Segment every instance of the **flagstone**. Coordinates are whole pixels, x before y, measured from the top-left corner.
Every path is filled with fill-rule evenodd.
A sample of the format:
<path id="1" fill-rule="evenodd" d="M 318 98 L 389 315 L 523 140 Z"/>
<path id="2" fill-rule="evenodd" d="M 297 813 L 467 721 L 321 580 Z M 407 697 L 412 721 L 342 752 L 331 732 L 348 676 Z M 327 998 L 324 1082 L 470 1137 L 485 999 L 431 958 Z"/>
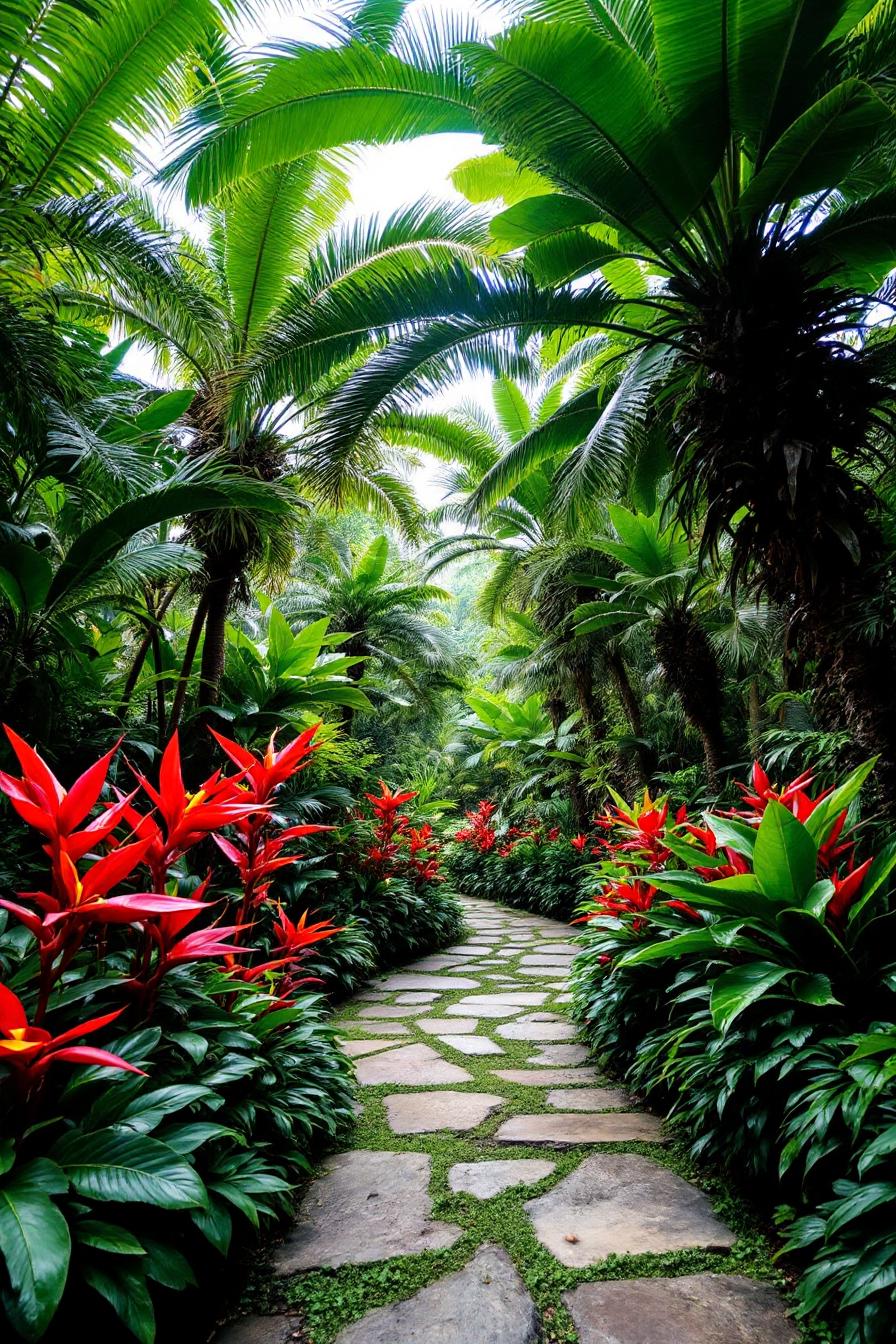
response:
<path id="1" fill-rule="evenodd" d="M 477 1004 L 471 1001 L 454 1004 L 445 1009 L 446 1017 L 463 1016 L 473 1016 L 479 1018 L 496 1019 L 512 1017 L 523 1011 L 521 1006 L 494 1004 L 485 1003 Z"/>
<path id="2" fill-rule="evenodd" d="M 477 981 L 464 977 L 455 977 L 434 975 L 398 973 L 391 975 L 381 982 L 381 987 L 387 991 L 426 990 L 436 990 L 443 991 L 480 988 Z"/>
<path id="3" fill-rule="evenodd" d="M 415 1024 L 429 1035 L 436 1035 L 446 1032 L 456 1035 L 475 1032 L 480 1024 L 477 1018 L 451 1018 L 441 1017 L 420 1019 Z"/>
<path id="4" fill-rule="evenodd" d="M 526 1203 L 525 1208 L 540 1243 L 568 1268 L 584 1268 L 597 1264 L 611 1255 L 663 1253 L 687 1249 L 725 1251 L 737 1240 L 732 1231 L 713 1214 L 707 1195 L 669 1169 L 643 1156 L 628 1154 L 592 1154 L 547 1193 Z"/>
<path id="5" fill-rule="evenodd" d="M 517 1007 L 537 1007 L 543 1004 L 549 996 L 546 992 L 530 990 L 490 992 L 472 996 L 467 996 L 458 1002 L 455 1007 L 493 1004 Z"/>
<path id="6" fill-rule="evenodd" d="M 584 1084 L 598 1081 L 599 1076 L 596 1068 L 586 1066 L 575 1068 L 559 1068 L 494 1070 L 494 1075 L 504 1081 L 518 1084 L 542 1087 Z"/>
<path id="7" fill-rule="evenodd" d="M 608 1087 L 575 1089 L 565 1088 L 548 1091 L 546 1099 L 547 1105 L 563 1111 L 605 1111 L 615 1109 L 631 1109 L 632 1099 L 624 1089 Z"/>
<path id="8" fill-rule="evenodd" d="M 419 1007 L 384 1004 L 373 1004 L 363 1007 L 357 1016 L 362 1019 L 379 1018 L 391 1018 L 395 1019 L 414 1016 L 419 1011 Z"/>
<path id="9" fill-rule="evenodd" d="M 429 992 L 417 991 L 404 993 L 397 995 L 395 999 L 396 1004 L 403 1005 L 407 1004 L 418 1005 L 424 1005 L 433 1003 L 443 996 L 436 992 Z"/>
<path id="10" fill-rule="evenodd" d="M 568 969 L 574 958 L 570 956 L 551 956 L 539 953 L 533 953 L 522 956 L 520 963 L 520 967 L 545 967 L 549 969 L 556 968 Z"/>
<path id="11" fill-rule="evenodd" d="M 503 1249 L 493 1246 L 483 1246 L 464 1268 L 431 1284 L 404 1301 L 375 1309 L 340 1332 L 333 1344 L 474 1344 L 535 1344 L 540 1332 L 537 1314 L 533 1302 L 511 1260 Z"/>
<path id="12" fill-rule="evenodd" d="M 265 1315 L 263 1316 L 247 1316 L 229 1323 L 215 1334 L 213 1344 L 289 1344 L 298 1337 L 298 1331 L 302 1321 L 297 1315 Z"/>
<path id="13" fill-rule="evenodd" d="M 577 1042 L 556 1044 L 543 1044 L 539 1051 L 528 1057 L 526 1063 L 546 1065 L 577 1065 L 585 1062 L 592 1056 L 588 1047 Z"/>
<path id="14" fill-rule="evenodd" d="M 378 990 L 366 990 L 355 994 L 349 1002 L 359 1001 L 366 1002 L 381 1002 L 391 997 L 387 992 Z"/>
<path id="15" fill-rule="evenodd" d="M 520 1020 L 515 1022 L 502 1024 L 496 1028 L 496 1035 L 509 1040 L 540 1041 L 558 1041 L 573 1038 L 577 1035 L 577 1029 L 574 1024 L 566 1022 L 537 1022 Z"/>
<path id="16" fill-rule="evenodd" d="M 334 1027 L 342 1034 L 349 1029 L 359 1030 L 368 1033 L 375 1033 L 379 1035 L 406 1036 L 410 1034 L 408 1028 L 399 1022 L 379 1019 L 374 1020 L 357 1019 L 343 1019 L 333 1023 Z"/>
<path id="17" fill-rule="evenodd" d="M 399 1047 L 361 1060 L 357 1067 L 356 1074 L 358 1082 L 363 1085 L 376 1085 L 385 1083 L 414 1085 L 419 1084 L 426 1085 L 469 1082 L 472 1076 L 464 1069 L 447 1061 L 436 1051 L 426 1044 L 418 1043 Z"/>
<path id="18" fill-rule="evenodd" d="M 344 1053 L 350 1058 L 361 1057 L 385 1048 L 395 1047 L 394 1039 L 371 1039 L 347 1040 L 343 1042 L 341 1047 Z"/>
<path id="19" fill-rule="evenodd" d="M 437 972 L 453 970 L 465 964 L 461 958 L 454 958 L 441 955 L 431 955 L 408 964 L 401 969 L 406 972 Z"/>
<path id="20" fill-rule="evenodd" d="M 447 1034 L 436 1037 L 440 1042 L 464 1054 L 471 1056 L 502 1055 L 506 1052 L 498 1044 L 487 1037 L 469 1034 Z"/>
<path id="21" fill-rule="evenodd" d="M 463 1235 L 459 1227 L 431 1219 L 429 1188 L 431 1160 L 427 1153 L 399 1153 L 356 1150 L 337 1155 L 326 1162 L 325 1173 L 311 1184 L 302 1202 L 297 1221 L 282 1244 L 274 1249 L 273 1264 L 276 1275 L 292 1274 L 306 1269 L 366 1263 L 450 1247 Z"/>
<path id="22" fill-rule="evenodd" d="M 506 1103 L 506 1098 L 493 1094 L 443 1090 L 436 1092 L 418 1092 L 398 1094 L 384 1098 L 390 1128 L 397 1134 L 425 1133 L 445 1130 L 462 1131 L 473 1129 Z"/>
<path id="23" fill-rule="evenodd" d="M 609 1111 L 600 1113 L 560 1113 L 513 1116 L 502 1125 L 495 1135 L 496 1142 L 533 1144 L 546 1143 L 568 1146 L 579 1144 L 645 1142 L 664 1142 L 661 1123 L 658 1117 L 646 1113 Z"/>
<path id="24" fill-rule="evenodd" d="M 741 1276 L 705 1273 L 671 1278 L 650 1278 L 583 1284 L 564 1295 L 564 1302 L 573 1318 L 581 1344 L 706 1344 L 795 1344 L 799 1334 L 787 1315 L 784 1301 L 772 1285 Z"/>
<path id="25" fill-rule="evenodd" d="M 532 1184 L 552 1174 L 556 1167 L 556 1163 L 538 1159 L 504 1159 L 454 1164 L 448 1172 L 448 1183 L 452 1191 L 471 1194 L 480 1199 L 486 1199 L 521 1184 Z"/>
<path id="26" fill-rule="evenodd" d="M 557 978 L 565 981 L 567 976 L 567 968 L 559 966 L 554 967 L 525 965 L 519 964 L 516 969 L 516 974 L 546 980 L 553 980 Z"/>

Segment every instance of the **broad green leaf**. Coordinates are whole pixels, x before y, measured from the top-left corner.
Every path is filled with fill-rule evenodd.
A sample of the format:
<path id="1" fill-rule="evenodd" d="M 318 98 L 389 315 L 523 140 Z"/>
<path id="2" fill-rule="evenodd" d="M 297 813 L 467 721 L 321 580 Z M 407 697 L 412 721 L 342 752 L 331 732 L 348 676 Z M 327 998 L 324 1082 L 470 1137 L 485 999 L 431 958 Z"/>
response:
<path id="1" fill-rule="evenodd" d="M 502 428 L 512 442 L 517 442 L 531 429 L 532 421 L 531 409 L 521 388 L 509 378 L 499 378 L 492 384 L 492 395 L 497 415 Z"/>
<path id="2" fill-rule="evenodd" d="M 735 818 L 724 817 L 713 813 L 708 813 L 703 816 L 705 822 L 712 832 L 718 845 L 723 848 L 729 848 L 746 859 L 752 860 L 756 842 L 757 828 Z"/>
<path id="3" fill-rule="evenodd" d="M 530 197 L 541 195 L 554 189 L 549 179 L 518 163 L 502 149 L 461 162 L 450 174 L 451 181 L 456 190 L 473 203 L 501 200 L 509 207 Z"/>
<path id="4" fill-rule="evenodd" d="M 75 1190 L 80 1194 L 96 1200 L 149 1203 L 165 1209 L 182 1209 L 206 1205 L 205 1187 L 192 1166 L 165 1144 L 154 1138 L 110 1128 L 91 1133 L 75 1132 L 62 1136 L 53 1147 L 52 1154 Z"/>
<path id="5" fill-rule="evenodd" d="M 710 931 L 706 928 L 691 930 L 674 937 L 649 943 L 633 952 L 627 953 L 618 959 L 617 966 L 624 967 L 662 960 L 675 959 L 682 955 L 694 952 L 715 952 L 719 948 Z"/>
<path id="6" fill-rule="evenodd" d="M 775 204 L 787 202 L 836 185 L 892 119 L 893 114 L 885 102 L 860 80 L 846 80 L 827 92 L 792 124 L 771 148 L 759 171 L 750 183 L 741 200 L 741 210 L 746 215 L 763 212 Z"/>
<path id="7" fill-rule="evenodd" d="M 187 199 L 192 205 L 205 204 L 234 182 L 272 166 L 294 160 L 316 151 L 359 141 L 369 144 L 384 144 L 432 133 L 474 130 L 469 91 L 453 64 L 447 61 L 443 68 L 418 68 L 392 54 L 357 42 L 330 48 L 294 45 L 290 51 L 284 42 L 269 63 L 264 84 L 237 95 L 227 105 L 223 119 L 210 129 L 198 120 L 199 138 L 169 170 L 175 172 L 188 166 Z"/>
<path id="8" fill-rule="evenodd" d="M 357 578 L 372 587 L 380 583 L 384 576 L 389 556 L 389 543 L 386 536 L 381 536 L 372 541 L 357 563 L 356 570 Z"/>
<path id="9" fill-rule="evenodd" d="M 154 1344 L 156 1336 L 154 1311 L 142 1264 L 137 1268 L 130 1259 L 119 1262 L 107 1261 L 101 1265 L 97 1261 L 84 1265 L 82 1271 L 85 1279 L 95 1291 L 108 1301 L 118 1317 L 140 1344 Z"/>
<path id="10" fill-rule="evenodd" d="M 725 1033 L 739 1014 L 792 973 L 792 969 L 764 961 L 757 961 L 724 972 L 713 983 L 710 1001 L 710 1009 L 714 1025 L 721 1033 Z"/>
<path id="11" fill-rule="evenodd" d="M 180 389 L 161 394 L 144 410 L 137 415 L 134 422 L 137 428 L 143 433 L 157 432 L 167 428 L 181 418 L 195 399 L 195 389 Z"/>
<path id="12" fill-rule="evenodd" d="M 59 1305 L 67 1278 L 71 1247 L 71 1238 L 66 1220 L 49 1196 L 66 1191 L 67 1181 L 53 1162 L 40 1158 L 23 1166 L 0 1184 L 0 1248 L 5 1264 L 11 1290 L 4 1303 L 14 1328 L 27 1341 L 37 1340 L 44 1335 Z"/>
<path id="13" fill-rule="evenodd" d="M 817 804 L 805 823 L 806 830 L 819 845 L 824 842 L 831 828 L 841 812 L 848 808 L 858 796 L 864 783 L 877 763 L 878 757 L 873 757 L 853 770 L 843 782 Z"/>
<path id="14" fill-rule="evenodd" d="M 800 906 L 816 880 L 817 846 L 806 827 L 785 807 L 773 800 L 767 803 L 757 834 L 753 857 L 754 872 L 766 897 L 784 905 Z"/>
<path id="15" fill-rule="evenodd" d="M 489 226 L 491 235 L 503 249 L 511 251 L 548 236 L 580 226 L 602 221 L 600 213 L 592 203 L 581 198 L 552 193 L 537 196 L 521 201 L 495 216 Z"/>
<path id="16" fill-rule="evenodd" d="M 3 545 L 0 569 L 0 590 L 7 597 L 15 612 L 21 614 L 39 610 L 45 599 L 50 586 L 53 570 L 51 559 L 43 552 L 22 542 L 8 541 Z"/>
<path id="17" fill-rule="evenodd" d="M 792 987 L 794 996 L 801 1001 L 818 1006 L 836 1005 L 840 1002 L 833 994 L 830 978 L 826 975 L 817 973 L 808 975 L 795 977 Z"/>
<path id="18" fill-rule="evenodd" d="M 708 180 L 716 170 L 721 159 L 728 133 L 728 114 L 725 64 L 722 58 L 725 47 L 725 26 L 729 6 L 721 0 L 650 0 L 654 29 L 658 73 L 666 92 L 674 125 L 687 137 L 690 153 L 688 167 L 698 182 Z"/>
<path id="19" fill-rule="evenodd" d="M 137 1238 L 127 1229 L 101 1220 L 90 1218 L 83 1218 L 74 1225 L 75 1238 L 78 1243 L 112 1254 L 145 1256 L 145 1248 Z"/>
<path id="20" fill-rule="evenodd" d="M 803 239 L 802 250 L 808 253 L 819 270 L 832 272 L 832 279 L 844 286 L 871 291 L 877 288 L 893 268 L 893 238 L 896 233 L 896 189 L 889 184 L 859 202 L 836 205 Z"/>

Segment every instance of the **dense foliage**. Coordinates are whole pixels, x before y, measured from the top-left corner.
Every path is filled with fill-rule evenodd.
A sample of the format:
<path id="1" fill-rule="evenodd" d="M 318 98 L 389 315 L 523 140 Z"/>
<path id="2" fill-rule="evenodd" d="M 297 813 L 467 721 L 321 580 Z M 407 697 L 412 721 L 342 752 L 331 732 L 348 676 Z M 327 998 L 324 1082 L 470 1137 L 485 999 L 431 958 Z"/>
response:
<path id="1" fill-rule="evenodd" d="M 883 1210 L 891 1188 L 890 830 L 896 810 L 896 565 L 894 282 L 896 263 L 896 24 L 892 0 L 527 0 L 424 11 L 401 0 L 340 0 L 297 41 L 281 41 L 276 12 L 264 47 L 244 47 L 260 10 L 239 0 L 10 0 L 0 17 L 0 716 L 13 730 L 2 752 L 0 1006 L 2 1310 L 26 1339 L 99 1293 L 138 1338 L 151 1338 L 153 1311 L 190 1278 L 179 1245 L 228 1246 L 231 1211 L 251 1223 L 280 1211 L 307 1150 L 346 1115 L 347 1076 L 324 1012 L 369 974 L 461 936 L 453 885 L 566 919 L 592 885 L 580 1001 L 598 1045 L 657 1098 L 666 1089 L 701 1154 L 757 1174 L 798 1212 L 787 1235 L 811 1260 L 802 1300 L 840 1313 L 851 1344 L 877 1339 L 896 1265 Z M 389 200 L 368 220 L 353 207 L 359 149 L 447 132 L 479 135 L 441 198 Z M 104 1215 L 108 1189 L 77 1156 L 111 1134 L 173 1164 L 192 1202 L 165 1210 L 170 1187 L 149 1177 Z M 733 784 L 753 758 L 800 782 L 772 792 L 761 772 L 746 803 Z M 49 1229 L 42 1261 L 22 1242 L 37 1219 Z M 860 825 L 854 796 L 870 756 Z"/>
<path id="2" fill-rule="evenodd" d="M 857 796 L 869 767 L 860 768 L 832 790 L 813 790 L 809 774 L 777 789 L 757 763 L 737 809 L 710 810 L 697 820 L 648 796 L 631 809 L 621 804 L 599 818 L 590 895 L 583 907 L 584 947 L 574 973 L 576 1008 L 597 1050 L 623 1075 L 673 1116 L 695 1154 L 755 1178 L 769 1202 L 780 1202 L 787 1248 L 801 1255 L 808 1269 L 798 1288 L 803 1316 L 822 1309 L 836 1319 L 848 1344 L 884 1342 L 892 1330 L 896 1252 L 887 1206 L 896 1194 L 893 1147 L 896 1094 L 890 1062 L 896 1014 L 896 956 L 892 887 L 896 844 L 869 851 L 858 825 Z"/>

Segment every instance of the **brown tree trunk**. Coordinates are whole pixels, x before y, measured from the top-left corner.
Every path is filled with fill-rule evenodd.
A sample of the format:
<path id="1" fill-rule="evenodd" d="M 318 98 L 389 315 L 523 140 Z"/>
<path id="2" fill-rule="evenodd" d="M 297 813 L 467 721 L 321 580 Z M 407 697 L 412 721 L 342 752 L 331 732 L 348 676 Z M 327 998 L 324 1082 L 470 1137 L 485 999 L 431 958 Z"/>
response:
<path id="1" fill-rule="evenodd" d="M 695 613 L 687 606 L 678 606 L 663 615 L 655 627 L 654 637 L 658 660 L 668 685 L 678 696 L 687 719 L 700 735 L 703 745 L 705 768 L 710 789 L 718 789 L 720 770 L 725 758 L 725 748 L 722 724 L 723 700 L 721 675 L 717 659 L 708 638 Z"/>
<path id="2" fill-rule="evenodd" d="M 637 740 L 635 754 L 638 764 L 641 785 L 648 785 L 655 768 L 654 752 L 644 742 L 644 727 L 641 705 L 634 687 L 629 676 L 628 669 L 622 656 L 617 649 L 611 649 L 606 654 L 606 663 L 630 727 L 632 736 Z"/>
<path id="3" fill-rule="evenodd" d="M 171 734 L 177 729 L 182 715 L 192 668 L 205 620 L 207 595 L 204 591 L 198 601 L 189 633 L 179 678 L 176 687 L 168 726 Z"/>
<path id="4" fill-rule="evenodd" d="M 199 706 L 208 707 L 217 705 L 220 694 L 220 685 L 224 670 L 226 651 L 226 621 L 234 590 L 235 578 L 232 572 L 225 572 L 208 580 L 205 594 L 206 608 L 205 632 L 200 669 L 200 681 L 197 700 Z"/>

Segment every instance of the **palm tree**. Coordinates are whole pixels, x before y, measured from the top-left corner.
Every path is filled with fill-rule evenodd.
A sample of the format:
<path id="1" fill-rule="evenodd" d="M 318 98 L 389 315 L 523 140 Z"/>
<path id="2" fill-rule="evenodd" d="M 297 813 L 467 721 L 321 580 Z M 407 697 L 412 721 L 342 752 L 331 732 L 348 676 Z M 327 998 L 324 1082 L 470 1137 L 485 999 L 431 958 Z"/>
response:
<path id="1" fill-rule="evenodd" d="M 444 685 L 455 684 L 460 664 L 438 606 L 451 598 L 448 592 L 419 578 L 391 556 L 388 538 L 379 535 L 358 555 L 339 537 L 334 536 L 325 551 L 304 561 L 298 578 L 289 585 L 280 603 L 286 615 L 297 624 L 329 618 L 332 629 L 348 633 L 340 652 L 357 661 L 347 670 L 350 677 L 375 686 L 385 678 L 394 678 L 415 695 L 435 677 Z M 349 704 L 343 710 L 343 722 L 350 728 L 355 710 Z"/>
<path id="2" fill-rule="evenodd" d="M 462 360 L 485 367 L 518 368 L 520 344 L 539 330 L 579 348 L 573 360 L 612 359 L 619 377 L 611 405 L 585 391 L 556 412 L 556 436 L 541 431 L 482 483 L 482 501 L 497 500 L 557 448 L 561 432 L 578 427 L 554 493 L 559 508 L 587 509 L 597 501 L 603 474 L 660 419 L 676 445 L 675 496 L 680 516 L 693 531 L 702 519 L 702 549 L 712 555 L 730 534 L 732 585 L 747 581 L 786 613 L 794 658 L 814 662 L 864 751 L 880 750 L 896 763 L 896 718 L 888 688 L 896 671 L 891 631 L 872 645 L 851 624 L 856 605 L 888 576 L 871 484 L 886 462 L 893 435 L 894 357 L 885 280 L 895 261 L 892 175 L 896 138 L 891 106 L 894 26 L 889 0 L 767 0 L 654 0 L 650 4 L 620 0 L 517 0 L 521 23 L 487 43 L 465 44 L 461 52 L 480 128 L 503 152 L 465 172 L 473 195 L 509 203 L 491 224 L 497 246 L 522 255 L 523 271 L 508 278 L 483 277 L 474 300 L 433 320 L 381 352 L 337 391 L 320 423 L 314 452 L 319 463 L 343 462 L 364 439 L 373 415 Z"/>
<path id="3" fill-rule="evenodd" d="M 665 681 L 678 697 L 687 718 L 702 739 L 707 777 L 711 788 L 716 788 L 725 753 L 723 725 L 723 693 L 721 669 L 700 610 L 700 599 L 712 588 L 697 562 L 684 529 L 676 522 L 664 523 L 662 508 L 652 515 L 634 513 L 619 504 L 609 504 L 608 513 L 616 535 L 594 541 L 598 549 L 619 563 L 620 570 L 611 578 L 605 576 L 592 582 L 613 596 L 581 605 L 576 612 L 576 631 L 583 635 L 612 629 L 620 633 L 648 627 Z"/>

